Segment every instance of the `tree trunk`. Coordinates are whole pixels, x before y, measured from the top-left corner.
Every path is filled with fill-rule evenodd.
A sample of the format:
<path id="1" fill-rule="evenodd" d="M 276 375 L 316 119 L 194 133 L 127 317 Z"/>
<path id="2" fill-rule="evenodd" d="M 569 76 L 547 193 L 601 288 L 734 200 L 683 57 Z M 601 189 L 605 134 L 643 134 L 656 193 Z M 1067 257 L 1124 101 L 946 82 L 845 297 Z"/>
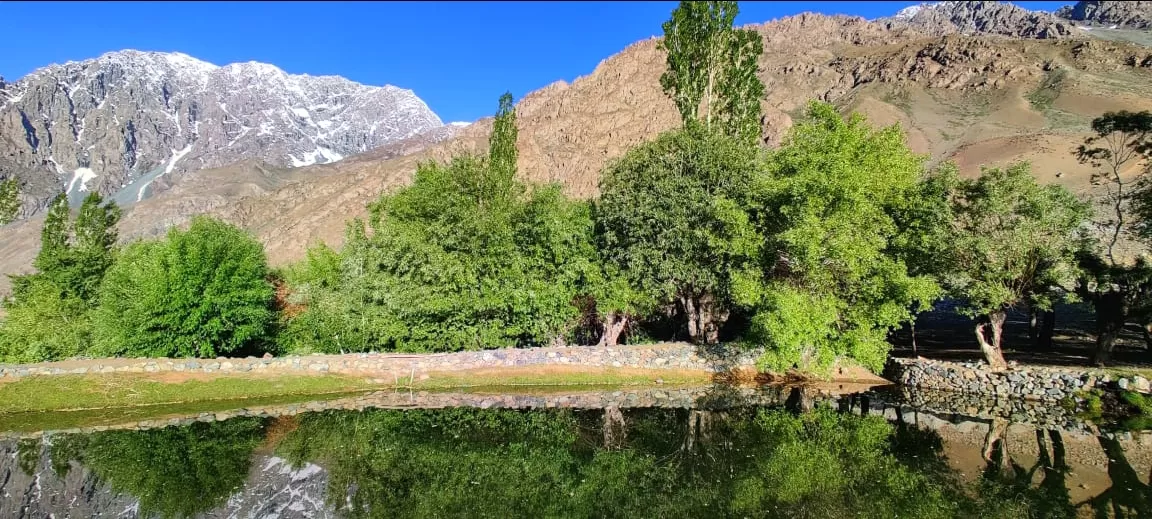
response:
<path id="1" fill-rule="evenodd" d="M 727 320 L 728 310 L 719 310 L 711 294 L 705 293 L 699 296 L 681 296 L 680 301 L 688 322 L 688 332 L 691 342 L 695 343 L 714 344 L 719 342 L 720 324 Z"/>
<path id="2" fill-rule="evenodd" d="M 1124 311 L 1122 294 L 1115 291 L 1110 291 L 1099 295 L 1093 302 L 1096 310 L 1097 332 L 1096 350 L 1092 362 L 1100 367 L 1110 362 L 1115 343 L 1123 328 L 1126 316 Z"/>
<path id="3" fill-rule="evenodd" d="M 916 322 L 916 318 L 915 316 L 910 320 L 911 343 L 912 351 L 914 356 L 918 356 L 918 351 L 916 339 L 916 330 L 915 326 Z"/>
<path id="4" fill-rule="evenodd" d="M 986 360 L 994 371 L 999 371 L 1008 367 L 1003 355 L 1001 344 L 1003 326 L 1007 314 L 1003 311 L 996 311 L 980 318 L 975 328 L 976 337 Z M 990 332 L 990 338 L 986 335 L 986 331 Z"/>
<path id="5" fill-rule="evenodd" d="M 1029 337 L 1033 344 L 1037 344 L 1039 339 L 1041 318 L 1043 312 L 1034 308 L 1029 308 Z"/>
<path id="6" fill-rule="evenodd" d="M 603 437 L 603 447 L 606 449 L 614 449 L 622 446 L 626 436 L 626 427 L 625 420 L 620 409 L 617 405 L 610 405 L 604 408 L 602 429 Z"/>
<path id="7" fill-rule="evenodd" d="M 997 417 L 992 419 L 985 437 L 983 452 L 983 457 L 989 464 L 990 468 L 994 468 L 1002 472 L 1011 466 L 1011 459 L 1006 442 L 1006 433 L 1008 425 L 1008 421 L 1003 418 Z M 999 447 L 999 452 L 996 451 L 996 447 Z M 996 454 L 999 454 L 999 459 L 996 458 Z"/>
<path id="8" fill-rule="evenodd" d="M 617 345 L 620 336 L 628 324 L 628 318 L 623 312 L 611 312 L 603 325 L 603 330 L 598 346 L 606 346 L 611 347 Z"/>
<path id="9" fill-rule="evenodd" d="M 700 342 L 699 314 L 694 300 L 690 297 L 681 297 L 680 300 L 687 320 L 689 340 L 695 344 Z"/>
<path id="10" fill-rule="evenodd" d="M 1053 348 L 1053 342 L 1055 323 L 1055 314 L 1054 310 L 1043 311 L 1043 316 L 1042 324 L 1037 342 L 1037 347 L 1049 349 Z"/>

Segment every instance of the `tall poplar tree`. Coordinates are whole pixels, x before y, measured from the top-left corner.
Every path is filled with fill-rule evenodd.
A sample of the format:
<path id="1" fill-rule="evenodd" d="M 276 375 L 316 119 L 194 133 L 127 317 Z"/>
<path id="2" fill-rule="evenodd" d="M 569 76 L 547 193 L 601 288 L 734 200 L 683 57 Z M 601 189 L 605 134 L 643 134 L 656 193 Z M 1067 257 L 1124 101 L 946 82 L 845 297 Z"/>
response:
<path id="1" fill-rule="evenodd" d="M 763 50 L 762 38 L 755 31 L 732 28 L 738 9 L 736 2 L 683 2 L 672 12 L 671 19 L 663 24 L 664 36 L 661 46 L 667 53 L 667 69 L 661 77 L 661 86 L 676 104 L 685 125 L 700 122 L 709 128 L 716 128 L 745 142 L 754 143 L 759 137 L 760 101 L 766 90 L 757 75 L 757 61 Z"/>

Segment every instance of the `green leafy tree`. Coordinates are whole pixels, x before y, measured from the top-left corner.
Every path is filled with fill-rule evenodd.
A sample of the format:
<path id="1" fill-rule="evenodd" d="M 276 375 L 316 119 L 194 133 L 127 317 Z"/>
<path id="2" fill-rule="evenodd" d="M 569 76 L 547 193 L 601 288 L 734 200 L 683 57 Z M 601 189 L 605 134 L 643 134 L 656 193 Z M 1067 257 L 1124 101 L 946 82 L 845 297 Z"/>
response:
<path id="1" fill-rule="evenodd" d="M 377 348 L 406 351 L 442 351 L 545 344 L 564 339 L 579 319 L 579 309 L 572 302 L 579 293 L 590 293 L 601 278 L 589 238 L 592 224 L 587 204 L 567 200 L 557 185 L 529 186 L 516 180 L 516 120 L 511 95 L 502 96 L 487 156 L 460 155 L 446 164 L 420 163 L 412 185 L 383 196 L 369 207 L 369 234 L 361 222 L 352 222 L 333 289 L 326 289 L 313 282 L 301 299 L 307 310 L 288 324 L 292 347 L 328 351 L 360 351 Z"/>
<path id="2" fill-rule="evenodd" d="M 106 276 L 101 291 L 100 303 L 94 316 L 95 352 L 109 356 L 174 357 L 208 357 L 239 352 L 262 345 L 269 337 L 272 314 L 273 286 L 267 281 L 268 271 L 262 245 L 239 228 L 208 217 L 196 217 L 186 231 L 174 228 L 163 241 L 136 242 L 125 248 Z"/>
<path id="3" fill-rule="evenodd" d="M 1102 200 L 1109 213 L 1098 225 L 1103 230 L 1105 255 L 1109 264 L 1119 265 L 1115 250 L 1120 239 L 1131 231 L 1132 224 L 1128 206 L 1134 194 L 1132 183 L 1139 183 L 1139 178 L 1131 180 L 1126 177 L 1126 168 L 1144 159 L 1152 152 L 1152 112 L 1145 111 L 1136 113 L 1122 111 L 1106 113 L 1092 121 L 1093 134 L 1076 150 L 1078 161 L 1101 169 L 1092 175 L 1092 184 L 1104 186 L 1106 192 Z"/>
<path id="4" fill-rule="evenodd" d="M 661 46 L 667 53 L 667 68 L 660 80 L 665 93 L 674 101 L 685 125 L 700 122 L 710 128 L 715 127 L 746 143 L 756 143 L 760 135 L 760 102 L 764 95 L 764 86 L 758 77 L 758 59 L 763 51 L 763 43 L 759 34 L 751 30 L 734 29 L 732 25 L 738 11 L 737 2 L 690 2 L 684 1 L 673 11 L 670 19 L 663 24 L 664 36 Z"/>
<path id="5" fill-rule="evenodd" d="M 1152 318 L 1152 268 L 1144 258 L 1138 258 L 1134 263 L 1118 254 L 1117 247 L 1121 239 L 1133 237 L 1149 243 L 1149 233 L 1145 232 L 1150 214 L 1144 202 L 1152 192 L 1152 187 L 1145 172 L 1129 179 L 1127 169 L 1148 157 L 1152 150 L 1152 113 L 1146 111 L 1137 113 L 1122 111 L 1106 113 L 1092 122 L 1093 134 L 1077 150 L 1076 155 L 1081 162 L 1101 169 L 1092 176 L 1093 184 L 1105 186 L 1105 193 L 1101 201 L 1107 214 L 1097 224 L 1103 239 L 1086 241 L 1080 256 L 1081 278 L 1077 288 L 1079 295 L 1093 304 L 1097 323 L 1097 338 L 1093 361 L 1100 366 L 1109 362 L 1117 338 L 1129 319 L 1145 324 Z"/>
<path id="6" fill-rule="evenodd" d="M 516 148 L 518 132 L 512 95 L 506 91 L 499 99 L 499 106 L 493 124 L 493 131 L 490 138 L 489 165 L 497 178 L 510 182 L 514 179 L 517 169 L 518 152 Z"/>
<path id="7" fill-rule="evenodd" d="M 91 313 L 97 302 L 99 287 L 115 256 L 117 235 L 115 228 L 120 216 L 120 209 L 114 203 L 106 203 L 98 193 L 92 192 L 85 198 L 75 221 L 71 223 L 67 198 L 62 193 L 51 202 L 41 235 L 41 248 L 32 264 L 38 271 L 28 275 L 12 276 L 13 295 L 3 303 L 9 315 L 0 326 L 0 354 L 11 361 L 30 362 L 54 360 L 86 353 L 90 345 L 91 327 Z"/>
<path id="8" fill-rule="evenodd" d="M 879 372 L 889 352 L 888 331 L 911 319 L 913 309 L 923 309 L 938 296 L 939 288 L 929 275 L 909 275 L 908 266 L 892 252 L 903 238 L 894 215 L 909 204 L 909 198 L 919 195 L 924 158 L 915 154 L 905 145 L 903 132 L 896 126 L 874 131 L 858 113 L 845 120 L 830 104 L 812 103 L 808 110 L 808 120 L 796 124 L 780 148 L 767 156 L 767 180 L 757 193 L 754 210 L 765 241 L 762 259 L 735 271 L 734 292 L 737 302 L 755 310 L 748 339 L 769 346 L 764 361 L 770 369 L 783 370 L 794 366 L 821 371 L 839 357 L 850 357 Z"/>
<path id="9" fill-rule="evenodd" d="M 29 283 L 22 290 L 18 301 L 10 300 L 5 303 L 6 317 L 0 324 L 0 362 L 30 363 L 63 359 L 86 353 L 91 344 L 91 306 L 52 283 Z"/>
<path id="10" fill-rule="evenodd" d="M 253 452 L 265 437 L 262 420 L 255 418 L 236 418 L 222 422 L 203 423 L 143 431 L 106 431 L 85 436 L 69 435 L 54 440 L 51 450 L 53 465 L 65 467 L 69 459 L 56 459 L 60 456 L 70 457 L 92 471 L 98 480 L 109 485 L 113 491 L 139 498 L 139 516 L 178 519 L 195 517 L 223 504 L 233 493 L 242 488 L 248 478 Z"/>
<path id="11" fill-rule="evenodd" d="M 901 458 L 893 452 L 914 440 L 935 439 L 936 456 L 941 446 L 938 434 L 898 435 L 894 426 L 875 416 L 861 417 L 821 407 L 797 417 L 785 410 L 726 409 L 722 412 L 699 410 L 640 409 L 616 410 L 617 421 L 605 419 L 612 411 L 539 410 L 528 414 L 509 409 L 375 410 L 357 413 L 332 411 L 301 416 L 298 426 L 278 445 L 276 454 L 301 467 L 306 461 L 323 465 L 328 471 L 327 503 L 347 517 L 714 517 L 815 518 L 848 517 L 887 518 L 1008 517 L 1001 500 L 986 501 L 941 462 L 937 471 L 925 470 L 925 460 Z M 695 428 L 682 417 L 708 417 Z M 607 433 L 610 429 L 623 433 L 621 441 Z M 1024 507 L 1016 517 L 1030 517 Z"/>
<path id="12" fill-rule="evenodd" d="M 1076 278 L 1076 253 L 1080 249 L 1082 230 L 1088 219 L 1090 208 L 1061 186 L 1037 184 L 1027 163 L 1018 163 L 1006 169 L 985 169 L 978 179 L 962 181 L 952 196 L 951 248 L 938 259 L 944 272 L 943 279 L 949 292 L 963 301 L 960 311 L 977 319 L 975 333 L 986 360 L 995 370 L 1007 367 L 1002 352 L 1001 337 L 1007 311 L 1020 306 L 1048 310 L 1059 293 L 1052 291 Z"/>
<path id="13" fill-rule="evenodd" d="M 658 306 L 674 305 L 686 321 L 688 336 L 695 342 L 711 343 L 719 341 L 720 329 L 731 312 L 731 273 L 757 257 L 760 242 L 744 209 L 758 179 L 756 150 L 720 133 L 695 125 L 662 134 L 655 140 L 636 147 L 608 166 L 600 180 L 601 197 L 596 204 L 596 244 L 602 259 L 622 274 L 638 295 Z"/>
<path id="14" fill-rule="evenodd" d="M 13 177 L 5 180 L 0 180 L 0 225 L 4 225 L 15 220 L 20 208 L 19 189 L 19 183 L 17 178 Z"/>

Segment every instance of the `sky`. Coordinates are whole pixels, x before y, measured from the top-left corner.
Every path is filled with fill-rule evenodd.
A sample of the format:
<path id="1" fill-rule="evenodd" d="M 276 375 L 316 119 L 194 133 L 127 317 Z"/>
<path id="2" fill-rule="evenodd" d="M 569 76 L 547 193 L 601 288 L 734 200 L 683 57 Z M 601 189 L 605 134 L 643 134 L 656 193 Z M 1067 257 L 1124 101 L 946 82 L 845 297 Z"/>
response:
<path id="1" fill-rule="evenodd" d="M 494 114 L 500 94 L 509 90 L 516 99 L 558 80 L 570 81 L 592 72 L 599 62 L 638 40 L 658 35 L 677 2 L 65 2 L 0 2 L 0 75 L 10 82 L 48 64 L 94 58 L 106 52 L 127 49 L 184 53 L 218 65 L 250 61 L 268 62 L 291 74 L 338 75 L 367 85 L 389 84 L 413 90 L 445 121 L 471 121 Z M 760 23 L 806 11 L 856 15 L 870 19 L 890 15 L 917 2 L 741 2 L 736 24 Z M 1055 2 L 1014 2 L 1030 9 L 1051 11 L 1071 1 Z"/>

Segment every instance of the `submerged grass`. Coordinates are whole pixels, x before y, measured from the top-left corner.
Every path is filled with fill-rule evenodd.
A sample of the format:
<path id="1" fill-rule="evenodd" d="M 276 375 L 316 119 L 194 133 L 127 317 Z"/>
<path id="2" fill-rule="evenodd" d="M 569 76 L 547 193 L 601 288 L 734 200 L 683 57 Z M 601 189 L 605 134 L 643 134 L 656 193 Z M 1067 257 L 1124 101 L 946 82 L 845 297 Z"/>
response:
<path id="1" fill-rule="evenodd" d="M 606 388 L 657 384 L 680 385 L 707 383 L 712 379 L 708 373 L 676 370 L 644 370 L 572 368 L 568 369 L 515 369 L 511 368 L 432 373 L 425 379 L 392 381 L 340 374 L 261 376 L 230 375 L 199 379 L 167 379 L 148 374 L 131 374 L 34 376 L 0 385 L 0 431 L 26 432 L 98 426 L 259 406 L 285 404 L 333 398 L 374 390 L 396 389 L 433 391 L 459 389 L 481 393 L 497 393 L 515 386 L 517 392 L 553 392 L 575 387 Z"/>

